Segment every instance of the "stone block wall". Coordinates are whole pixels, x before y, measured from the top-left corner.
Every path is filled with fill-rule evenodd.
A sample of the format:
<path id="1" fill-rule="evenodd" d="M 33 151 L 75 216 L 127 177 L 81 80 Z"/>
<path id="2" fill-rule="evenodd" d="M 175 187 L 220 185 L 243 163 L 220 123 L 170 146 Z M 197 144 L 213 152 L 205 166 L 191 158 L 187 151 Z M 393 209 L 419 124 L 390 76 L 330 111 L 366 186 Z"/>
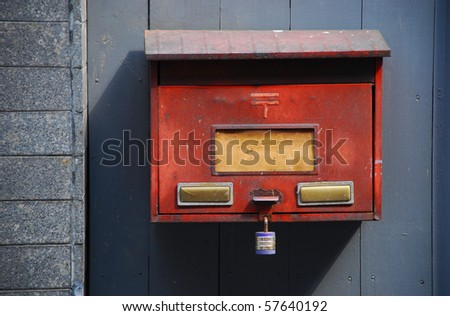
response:
<path id="1" fill-rule="evenodd" d="M 85 171 L 87 98 L 86 93 L 86 0 L 0 0 L 0 295 L 80 295 L 84 294 L 85 236 Z"/>

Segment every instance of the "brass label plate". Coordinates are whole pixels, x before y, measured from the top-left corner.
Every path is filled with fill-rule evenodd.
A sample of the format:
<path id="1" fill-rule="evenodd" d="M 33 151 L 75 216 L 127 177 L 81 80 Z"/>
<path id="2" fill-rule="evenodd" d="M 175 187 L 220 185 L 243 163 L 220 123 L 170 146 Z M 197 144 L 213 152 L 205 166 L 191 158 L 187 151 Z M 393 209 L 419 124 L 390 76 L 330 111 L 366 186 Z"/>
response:
<path id="1" fill-rule="evenodd" d="M 179 206 L 211 205 L 233 205 L 233 183 L 211 182 L 207 183 L 179 183 L 177 187 L 177 197 Z"/>
<path id="2" fill-rule="evenodd" d="M 344 205 L 353 204 L 354 198 L 353 181 L 341 181 L 339 182 L 312 182 L 300 183 L 297 185 L 298 203 L 300 206 L 323 205 Z"/>
<path id="3" fill-rule="evenodd" d="M 246 173 L 269 172 L 280 172 L 309 173 L 315 171 L 315 153 L 314 146 L 315 132 L 313 128 L 284 129 L 216 129 L 214 137 L 215 146 L 214 165 L 216 173 Z"/>

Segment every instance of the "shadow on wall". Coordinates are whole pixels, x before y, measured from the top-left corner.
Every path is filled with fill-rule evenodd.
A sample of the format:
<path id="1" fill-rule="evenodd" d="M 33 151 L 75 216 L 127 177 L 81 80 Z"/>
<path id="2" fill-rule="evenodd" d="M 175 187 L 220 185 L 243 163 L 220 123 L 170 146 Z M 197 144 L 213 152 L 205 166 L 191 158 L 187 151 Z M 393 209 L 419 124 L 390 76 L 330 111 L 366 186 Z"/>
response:
<path id="1" fill-rule="evenodd" d="M 143 51 L 130 51 L 122 61 L 117 61 L 106 54 L 110 53 L 107 48 L 101 48 L 99 60 L 90 60 L 88 72 L 89 98 L 89 162 L 88 166 L 89 174 L 88 238 L 89 242 L 87 279 L 90 295 L 148 295 L 148 269 L 149 175 L 149 166 L 137 166 L 137 163 L 130 166 L 117 165 L 108 167 L 101 164 L 103 158 L 111 158 L 102 152 L 102 143 L 111 139 L 122 139 L 123 130 L 130 130 L 133 138 L 143 140 L 147 139 L 149 122 L 147 65 Z M 133 148 L 131 160 L 137 160 L 136 149 Z"/>
<path id="2" fill-rule="evenodd" d="M 338 258 L 344 249 L 356 242 L 351 240 L 359 230 L 360 222 L 318 222 L 314 223 L 277 223 L 270 225 L 270 229 L 276 232 L 277 240 L 277 254 L 273 256 L 258 256 L 254 254 L 254 231 L 262 229 L 261 224 L 221 224 L 221 262 L 220 266 L 221 276 L 221 294 L 226 295 L 340 295 L 359 295 L 359 257 L 346 261 Z M 353 277 L 355 285 L 348 281 L 349 272 L 357 272 Z M 359 238 L 357 238 L 357 247 L 359 247 Z M 326 276 L 329 271 L 332 276 Z"/>
<path id="3" fill-rule="evenodd" d="M 359 294 L 359 258 L 339 258 L 345 247 L 359 247 L 359 222 L 297 223 L 275 223 L 270 226 L 277 234 L 277 254 L 273 256 L 256 256 L 254 252 L 254 232 L 262 229 L 262 225 L 255 223 L 162 223 L 154 224 L 149 222 L 149 167 L 146 158 L 149 152 L 145 145 L 149 135 L 149 100 L 148 67 L 143 51 L 130 51 L 108 83 L 103 81 L 102 76 L 94 66 L 90 67 L 89 93 L 98 99 L 90 105 L 89 122 L 89 263 L 88 282 L 91 295 L 292 295 L 331 294 L 336 295 Z M 114 167 L 114 159 L 120 152 L 122 160 Z M 129 138 L 123 139 L 123 131 L 130 131 Z"/>

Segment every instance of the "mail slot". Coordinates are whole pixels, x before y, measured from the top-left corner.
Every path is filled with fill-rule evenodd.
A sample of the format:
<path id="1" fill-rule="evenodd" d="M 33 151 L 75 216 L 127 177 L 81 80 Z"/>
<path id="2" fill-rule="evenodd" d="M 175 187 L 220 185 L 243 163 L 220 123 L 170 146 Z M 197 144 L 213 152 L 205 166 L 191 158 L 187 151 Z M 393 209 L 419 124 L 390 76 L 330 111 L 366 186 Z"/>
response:
<path id="1" fill-rule="evenodd" d="M 151 168 L 150 179 L 151 220 L 155 222 L 216 222 L 259 221 L 265 218 L 272 222 L 350 220 L 381 220 L 382 136 L 382 58 L 390 55 L 390 50 L 380 33 L 376 30 L 334 31 L 194 31 L 152 30 L 145 32 L 145 51 L 151 73 L 150 120 Z"/>

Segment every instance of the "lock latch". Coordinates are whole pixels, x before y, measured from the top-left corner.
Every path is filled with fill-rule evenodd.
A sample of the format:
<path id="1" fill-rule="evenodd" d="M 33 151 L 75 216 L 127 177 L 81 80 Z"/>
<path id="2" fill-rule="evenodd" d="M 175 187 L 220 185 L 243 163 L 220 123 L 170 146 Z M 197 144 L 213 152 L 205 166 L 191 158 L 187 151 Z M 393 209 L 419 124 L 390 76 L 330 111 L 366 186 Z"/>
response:
<path id="1" fill-rule="evenodd" d="M 255 203 L 271 203 L 273 204 L 281 202 L 281 195 L 279 191 L 277 190 L 267 190 L 259 189 L 251 192 L 252 201 Z"/>

